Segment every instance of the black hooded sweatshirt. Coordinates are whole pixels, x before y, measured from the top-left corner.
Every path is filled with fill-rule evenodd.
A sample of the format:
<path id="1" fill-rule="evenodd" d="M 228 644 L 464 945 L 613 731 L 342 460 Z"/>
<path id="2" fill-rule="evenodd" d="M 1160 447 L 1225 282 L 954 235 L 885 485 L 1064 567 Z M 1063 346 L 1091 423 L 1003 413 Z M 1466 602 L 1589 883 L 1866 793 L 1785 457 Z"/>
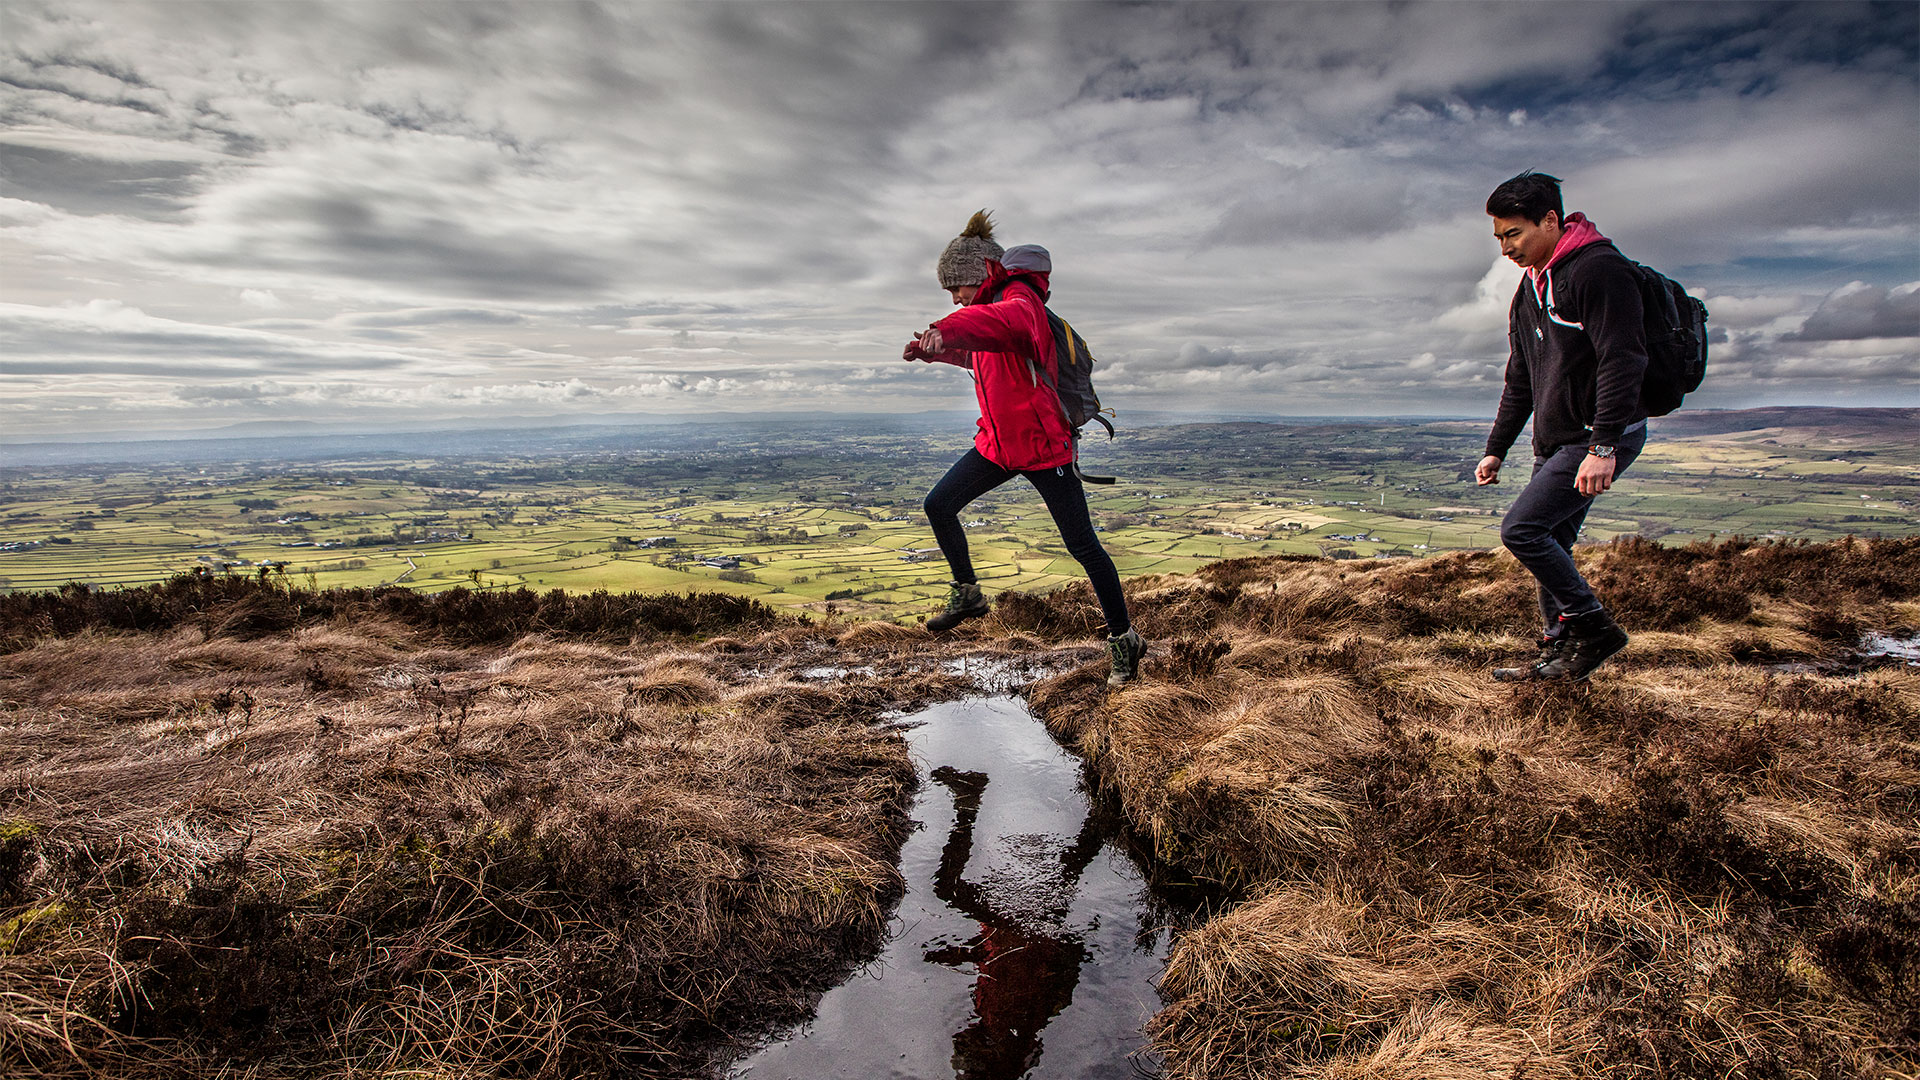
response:
<path id="1" fill-rule="evenodd" d="M 1544 306 L 1531 278 L 1522 279 L 1510 308 L 1510 354 L 1501 402 L 1484 452 L 1503 459 L 1531 415 L 1533 419 L 1532 446 L 1536 457 L 1547 457 L 1567 445 L 1615 445 L 1625 430 L 1649 416 L 1640 399 L 1648 361 L 1641 290 L 1635 269 L 1610 241 L 1602 241 L 1581 247 L 1544 272 L 1549 306 Z"/>

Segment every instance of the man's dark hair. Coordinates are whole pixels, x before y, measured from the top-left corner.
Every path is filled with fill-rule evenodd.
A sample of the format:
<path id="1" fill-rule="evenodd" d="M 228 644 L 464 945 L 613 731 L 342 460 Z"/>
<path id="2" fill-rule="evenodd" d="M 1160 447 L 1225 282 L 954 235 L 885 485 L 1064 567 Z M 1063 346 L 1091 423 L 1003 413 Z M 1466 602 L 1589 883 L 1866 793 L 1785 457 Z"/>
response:
<path id="1" fill-rule="evenodd" d="M 1557 220 L 1565 221 L 1559 178 L 1549 175 L 1528 170 L 1500 184 L 1489 197 L 1486 206 L 1487 214 L 1497 218 L 1523 217 L 1535 224 L 1540 223 L 1548 212 L 1555 213 Z"/>

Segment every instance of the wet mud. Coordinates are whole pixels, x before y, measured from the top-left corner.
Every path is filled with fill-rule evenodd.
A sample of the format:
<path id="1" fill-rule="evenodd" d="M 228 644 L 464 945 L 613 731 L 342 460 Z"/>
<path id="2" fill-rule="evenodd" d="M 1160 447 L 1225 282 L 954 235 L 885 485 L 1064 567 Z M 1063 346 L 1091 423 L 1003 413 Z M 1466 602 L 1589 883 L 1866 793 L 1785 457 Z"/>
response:
<path id="1" fill-rule="evenodd" d="M 911 811 L 918 826 L 900 856 L 907 887 L 880 955 L 822 998 L 814 1018 L 737 1062 L 727 1075 L 735 1080 L 867 1078 L 996 1080 L 1154 1076 L 1159 1068 L 1141 1028 L 1162 1007 L 1155 988 L 1175 932 L 1192 924 L 1211 899 L 1203 889 L 1164 877 L 1134 850 L 1116 814 L 1089 795 L 1080 761 L 1056 744 L 1020 700 L 1000 695 L 940 704 L 901 719 L 923 783 Z"/>

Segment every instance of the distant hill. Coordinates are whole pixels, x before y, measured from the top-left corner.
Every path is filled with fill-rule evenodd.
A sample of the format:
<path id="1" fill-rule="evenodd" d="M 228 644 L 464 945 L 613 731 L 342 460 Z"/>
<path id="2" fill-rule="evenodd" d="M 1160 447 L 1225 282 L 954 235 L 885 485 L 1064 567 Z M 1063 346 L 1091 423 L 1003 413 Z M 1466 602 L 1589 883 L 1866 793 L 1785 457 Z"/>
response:
<path id="1" fill-rule="evenodd" d="M 1850 408 L 1819 406 L 1772 406 L 1740 410 L 1684 410 L 1653 420 L 1653 427 L 1661 436 L 1693 437 L 1775 429 L 1808 431 L 1829 438 L 1869 438 L 1920 434 L 1920 408 Z"/>

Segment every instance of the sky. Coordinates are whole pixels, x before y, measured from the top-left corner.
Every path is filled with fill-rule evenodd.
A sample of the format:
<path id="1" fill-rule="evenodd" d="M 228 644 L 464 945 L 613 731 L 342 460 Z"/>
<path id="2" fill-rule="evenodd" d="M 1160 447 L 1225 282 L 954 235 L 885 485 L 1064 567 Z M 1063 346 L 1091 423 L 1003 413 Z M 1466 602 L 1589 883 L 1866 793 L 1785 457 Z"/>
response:
<path id="1" fill-rule="evenodd" d="M 1562 177 L 1569 211 L 1583 211 L 1631 257 L 1666 271 L 1707 302 L 1714 338 L 1708 380 L 1689 406 L 1920 405 L 1920 4 L 1566 3 L 409 3 L 0 2 L 0 442 L 213 429 L 244 424 L 421 429 L 532 417 L 686 416 L 777 411 L 908 412 L 972 408 L 967 372 L 899 359 L 908 336 L 952 308 L 933 266 L 972 211 L 991 208 L 1002 244 L 1041 243 L 1054 255 L 1052 306 L 1088 337 L 1104 402 L 1127 412 L 1491 416 L 1506 359 L 1505 312 L 1520 272 L 1500 259 L 1483 203 L 1495 184 L 1527 168 Z"/>

